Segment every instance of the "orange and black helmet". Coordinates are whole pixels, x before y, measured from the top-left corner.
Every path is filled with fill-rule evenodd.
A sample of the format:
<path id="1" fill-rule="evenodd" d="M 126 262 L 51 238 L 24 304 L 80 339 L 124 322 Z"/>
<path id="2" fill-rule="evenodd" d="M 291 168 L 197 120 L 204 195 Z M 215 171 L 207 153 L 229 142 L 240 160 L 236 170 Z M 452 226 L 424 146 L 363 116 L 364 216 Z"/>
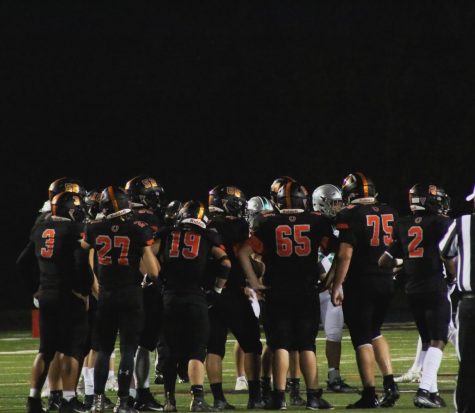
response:
<path id="1" fill-rule="evenodd" d="M 80 196 L 84 198 L 86 194 L 85 189 L 80 181 L 76 179 L 65 177 L 54 180 L 50 185 L 48 190 L 49 200 L 52 201 L 53 197 L 58 194 L 62 192 L 70 192 L 79 194 Z"/>
<path id="2" fill-rule="evenodd" d="M 276 206 L 279 210 L 290 209 L 299 209 L 307 211 L 309 207 L 309 195 L 307 190 L 304 186 L 299 183 L 295 181 L 289 181 L 282 185 L 279 189 L 276 195 Z"/>
<path id="3" fill-rule="evenodd" d="M 79 195 L 73 192 L 61 192 L 53 197 L 51 204 L 51 213 L 53 217 L 59 217 L 71 219 L 77 222 L 82 222 L 85 218 L 86 213 L 84 201 L 82 199 Z"/>
<path id="4" fill-rule="evenodd" d="M 131 202 L 142 205 L 155 211 L 160 210 L 165 206 L 164 197 L 164 188 L 153 178 L 147 175 L 140 175 L 131 179 L 126 183 L 125 190 Z"/>
<path id="5" fill-rule="evenodd" d="M 223 185 L 218 185 L 209 192 L 208 205 L 211 212 L 217 211 L 218 212 L 224 212 L 232 216 L 241 217 L 245 215 L 246 197 L 242 190 L 235 186 Z"/>
<path id="6" fill-rule="evenodd" d="M 117 213 L 124 210 L 124 213 L 130 212 L 130 205 L 128 196 L 124 189 L 120 187 L 116 186 L 109 186 L 102 191 L 100 199 L 100 208 L 103 213 L 106 216 Z"/>
<path id="7" fill-rule="evenodd" d="M 295 179 L 289 176 L 281 176 L 283 177 L 276 178 L 271 185 L 270 190 L 270 200 L 273 205 L 276 205 L 276 200 L 277 194 L 280 188 L 283 186 L 288 182 L 297 182 Z"/>
<path id="8" fill-rule="evenodd" d="M 206 228 L 209 220 L 208 217 L 208 211 L 204 204 L 198 201 L 191 200 L 185 203 L 178 213 L 177 218 L 177 224 L 181 226 L 186 225 L 194 225 L 204 229 Z"/>
<path id="9" fill-rule="evenodd" d="M 373 198 L 376 196 L 376 192 L 374 183 L 372 179 L 360 172 L 356 172 L 348 175 L 343 181 L 342 188 L 342 193 L 343 199 L 346 204 L 350 204 L 356 200 L 364 198 Z"/>

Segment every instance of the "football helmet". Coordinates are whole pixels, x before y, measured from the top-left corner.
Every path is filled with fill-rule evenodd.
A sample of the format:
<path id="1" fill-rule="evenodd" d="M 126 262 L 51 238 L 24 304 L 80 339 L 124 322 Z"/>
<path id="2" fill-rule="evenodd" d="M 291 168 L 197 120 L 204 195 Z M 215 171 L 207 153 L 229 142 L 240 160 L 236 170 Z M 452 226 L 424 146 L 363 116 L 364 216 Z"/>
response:
<path id="1" fill-rule="evenodd" d="M 82 222 L 85 218 L 86 214 L 84 201 L 82 199 L 77 193 L 69 192 L 61 192 L 53 197 L 51 204 L 52 209 L 51 213 L 53 217 L 60 217 L 70 219 L 77 222 Z"/>
<path id="2" fill-rule="evenodd" d="M 164 188 L 153 178 L 146 175 L 139 175 L 129 180 L 126 184 L 125 189 L 130 200 L 133 204 L 137 204 L 137 206 L 144 206 L 153 210 L 156 211 L 161 209 L 164 203 Z"/>
<path id="3" fill-rule="evenodd" d="M 409 191 L 409 204 L 411 211 L 425 211 L 431 214 L 442 214 L 446 215 L 450 209 L 450 199 L 443 188 L 441 188 L 433 184 L 425 184 L 417 183 Z"/>
<path id="4" fill-rule="evenodd" d="M 273 211 L 273 207 L 269 199 L 265 197 L 260 196 L 256 196 L 251 198 L 247 201 L 245 213 L 245 217 L 251 228 L 255 219 L 261 212 L 266 211 Z"/>
<path id="5" fill-rule="evenodd" d="M 276 178 L 271 185 L 270 190 L 270 200 L 275 207 L 276 204 L 276 199 L 278 190 L 284 185 L 288 182 L 297 182 L 295 179 L 289 176 L 281 176 L 283 177 Z"/>
<path id="6" fill-rule="evenodd" d="M 286 210 L 300 210 L 307 211 L 308 209 L 309 199 L 308 192 L 305 187 L 297 182 L 293 181 L 288 181 L 285 185 L 281 186 L 278 191 L 276 197 L 276 206 L 279 211 Z"/>
<path id="7" fill-rule="evenodd" d="M 218 185 L 209 192 L 208 204 L 210 212 L 223 212 L 236 217 L 241 217 L 245 215 L 246 198 L 242 190 L 234 186 Z"/>
<path id="8" fill-rule="evenodd" d="M 322 213 L 325 217 L 330 218 L 334 218 L 343 206 L 343 202 L 341 190 L 335 186 L 331 184 L 325 184 L 318 187 L 313 191 L 312 198 L 312 202 L 314 211 L 318 211 Z"/>
<path id="9" fill-rule="evenodd" d="M 88 190 L 84 199 L 87 214 L 90 219 L 96 219 L 97 214 L 100 212 L 100 199 L 101 193 L 95 189 L 93 189 L 89 191 Z"/>
<path id="10" fill-rule="evenodd" d="M 170 226 L 171 226 L 175 225 L 178 213 L 181 208 L 182 208 L 183 204 L 178 200 L 173 200 L 175 201 L 171 201 L 165 209 L 164 213 L 164 217 L 165 225 Z"/>
<path id="11" fill-rule="evenodd" d="M 377 196 L 374 183 L 371 178 L 365 176 L 362 172 L 358 172 L 348 175 L 343 181 L 342 190 L 342 194 L 343 200 L 346 204 L 357 203 L 373 203 Z"/>
<path id="12" fill-rule="evenodd" d="M 80 196 L 84 198 L 86 194 L 86 190 L 85 189 L 79 180 L 67 177 L 63 177 L 55 180 L 50 185 L 48 190 L 49 200 L 52 201 L 53 197 L 58 194 L 62 192 L 70 192 L 79 194 Z"/>
<path id="13" fill-rule="evenodd" d="M 120 216 L 125 215 L 131 212 L 129 199 L 127 194 L 123 188 L 115 186 L 109 186 L 103 190 L 100 197 L 100 208 L 104 215 L 108 218 L 112 218 Z"/>
<path id="14" fill-rule="evenodd" d="M 208 212 L 204 204 L 198 201 L 191 200 L 185 203 L 183 207 L 179 211 L 177 217 L 177 223 L 182 226 L 188 224 L 194 225 L 204 229 L 206 228 L 209 220 L 208 217 Z"/>

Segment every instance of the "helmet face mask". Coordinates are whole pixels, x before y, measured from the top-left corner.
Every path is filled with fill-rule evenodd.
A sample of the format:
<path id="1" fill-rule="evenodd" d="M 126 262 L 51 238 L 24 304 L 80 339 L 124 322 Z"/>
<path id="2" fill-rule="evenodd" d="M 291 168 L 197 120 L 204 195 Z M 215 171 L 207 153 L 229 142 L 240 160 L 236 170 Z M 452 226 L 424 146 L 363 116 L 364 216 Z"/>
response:
<path id="1" fill-rule="evenodd" d="M 91 190 L 87 192 L 84 202 L 85 201 L 86 210 L 87 214 L 90 219 L 96 219 L 98 213 L 100 213 L 100 196 L 101 194 L 96 190 Z"/>
<path id="2" fill-rule="evenodd" d="M 276 178 L 271 185 L 270 190 L 270 199 L 271 203 L 275 206 L 277 205 L 277 194 L 280 188 L 289 182 L 297 182 L 295 179 L 289 176 L 281 176 L 283 177 Z"/>
<path id="3" fill-rule="evenodd" d="M 294 181 L 289 181 L 278 190 L 276 197 L 276 206 L 279 211 L 286 210 L 307 211 L 308 209 L 309 201 L 308 192 L 305 187 Z"/>
<path id="4" fill-rule="evenodd" d="M 208 203 L 210 212 L 224 212 L 231 216 L 240 217 L 245 216 L 246 198 L 242 190 L 234 186 L 215 186 L 209 193 Z"/>
<path id="5" fill-rule="evenodd" d="M 85 205 L 82 199 L 78 194 L 70 192 L 63 192 L 54 196 L 51 202 L 52 210 L 52 216 L 57 217 L 69 219 L 76 222 L 83 222 L 86 216 L 86 212 Z"/>
<path id="6" fill-rule="evenodd" d="M 312 195 L 312 202 L 314 211 L 321 212 L 325 217 L 333 219 L 342 208 L 343 206 L 343 201 L 342 197 L 341 190 L 335 186 L 330 184 L 326 184 L 320 186 L 315 189 Z"/>
<path id="7" fill-rule="evenodd" d="M 273 207 L 271 203 L 267 198 L 259 196 L 251 197 L 247 202 L 246 206 L 245 217 L 250 226 L 253 227 L 254 221 L 257 216 L 262 212 L 269 211 L 273 211 Z"/>

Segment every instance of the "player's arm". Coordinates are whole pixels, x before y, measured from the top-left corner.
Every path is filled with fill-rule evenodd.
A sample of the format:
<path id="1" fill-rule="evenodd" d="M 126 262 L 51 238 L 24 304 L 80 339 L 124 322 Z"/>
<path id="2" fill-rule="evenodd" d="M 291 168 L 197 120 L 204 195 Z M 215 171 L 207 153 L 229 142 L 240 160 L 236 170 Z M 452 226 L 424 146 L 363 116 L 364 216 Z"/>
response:
<path id="1" fill-rule="evenodd" d="M 219 263 L 218 272 L 216 275 L 215 290 L 216 292 L 220 293 L 222 289 L 225 285 L 231 269 L 231 262 L 226 253 L 222 248 L 216 246 L 212 246 L 211 253 L 214 258 Z"/>
<path id="2" fill-rule="evenodd" d="M 28 288 L 32 295 L 37 291 L 39 284 L 39 277 L 34 275 L 38 273 L 33 268 L 36 262 L 35 251 L 35 247 L 33 241 L 29 241 L 29 242 L 20 254 L 16 262 L 16 267 L 17 271 L 20 276 L 25 282 Z"/>
<path id="3" fill-rule="evenodd" d="M 337 306 L 341 305 L 343 301 L 343 292 L 342 285 L 346 277 L 350 264 L 353 252 L 353 246 L 350 244 L 345 242 L 341 242 L 337 253 L 335 257 L 336 264 L 332 290 L 332 303 Z"/>
<path id="4" fill-rule="evenodd" d="M 152 250 L 151 246 L 144 246 L 143 251 L 141 265 L 143 269 L 149 278 L 153 279 L 157 279 L 161 269 L 160 264 L 157 259 Z"/>
<path id="5" fill-rule="evenodd" d="M 255 290 L 263 289 L 263 286 L 259 280 L 257 275 L 252 264 L 251 257 L 255 254 L 260 252 L 253 249 L 253 241 L 257 239 L 254 236 L 244 243 L 243 243 L 238 253 L 238 258 L 242 268 L 246 276 L 248 282 L 251 287 Z"/>

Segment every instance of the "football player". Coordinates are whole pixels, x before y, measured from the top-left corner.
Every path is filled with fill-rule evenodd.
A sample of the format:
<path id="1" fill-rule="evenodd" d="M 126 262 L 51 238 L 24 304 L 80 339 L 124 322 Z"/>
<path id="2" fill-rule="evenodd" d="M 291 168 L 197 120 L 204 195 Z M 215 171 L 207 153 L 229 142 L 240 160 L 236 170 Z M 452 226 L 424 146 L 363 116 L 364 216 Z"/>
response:
<path id="1" fill-rule="evenodd" d="M 75 391 L 79 370 L 79 366 L 82 362 L 85 337 L 87 333 L 87 299 L 92 283 L 92 275 L 89 268 L 87 254 L 79 247 L 85 214 L 83 201 L 77 193 L 63 192 L 54 196 L 51 201 L 51 214 L 38 221 L 32 229 L 29 243 L 18 259 L 17 264 L 21 274 L 29 270 L 31 261 L 36 258 L 40 271 L 39 289 L 36 295 L 39 301 L 40 310 L 40 348 L 33 364 L 30 393 L 27 404 L 28 413 L 44 412 L 41 404 L 40 393 L 48 372 L 48 367 L 55 354 L 63 354 L 59 359 L 63 390 L 61 399 L 58 407 L 60 412 L 86 412 L 85 408 L 76 397 Z"/>
<path id="2" fill-rule="evenodd" d="M 315 355 L 315 341 L 319 323 L 314 315 L 318 313 L 318 297 L 315 293 L 316 274 L 318 267 L 318 250 L 319 246 L 327 253 L 335 241 L 330 224 L 318 213 L 307 213 L 309 200 L 307 190 L 295 181 L 289 181 L 280 187 L 275 198 L 275 204 L 279 211 L 261 214 L 256 220 L 254 232 L 251 238 L 245 242 L 239 253 L 239 258 L 251 287 L 258 291 L 265 288 L 265 295 L 269 343 L 273 350 L 273 374 L 274 392 L 272 409 L 286 409 L 285 395 L 286 377 L 289 366 L 289 350 L 296 347 L 300 354 L 300 364 L 307 387 L 307 399 L 306 408 L 311 409 L 328 409 L 332 406 L 322 398 L 322 389 L 318 389 L 317 374 L 317 365 Z M 252 265 L 250 258 L 255 253 L 260 254 L 265 265 L 266 271 L 263 277 L 263 286 L 258 280 Z"/>
<path id="3" fill-rule="evenodd" d="M 87 224 L 82 246 L 86 249 L 94 249 L 97 255 L 97 275 L 99 283 L 99 292 L 95 331 L 100 347 L 94 368 L 94 398 L 93 413 L 104 413 L 104 392 L 108 374 L 110 356 L 113 350 L 118 330 L 120 334 L 120 348 L 121 358 L 118 375 L 119 388 L 117 404 L 114 413 L 134 413 L 138 411 L 128 405 L 129 390 L 134 368 L 134 357 L 143 323 L 143 293 L 141 287 L 143 276 L 141 270 L 151 278 L 157 278 L 159 270 L 159 264 L 152 251 L 153 235 L 149 225 L 140 221 L 134 221 L 127 194 L 122 188 L 110 186 L 103 190 L 100 200 L 101 209 L 105 217 L 103 221 Z"/>
<path id="4" fill-rule="evenodd" d="M 378 258 L 391 243 L 397 214 L 391 206 L 377 203 L 375 186 L 372 180 L 362 173 L 358 172 L 347 176 L 343 182 L 342 191 L 343 200 L 347 206 L 338 213 L 336 227 L 339 231 L 339 247 L 336 256 L 336 266 L 332 289 L 332 301 L 334 305 L 343 305 L 344 319 L 349 329 L 356 356 L 359 371 L 363 386 L 362 398 L 347 408 L 360 408 L 391 407 L 399 397 L 399 392 L 394 380 L 388 343 L 381 333 L 380 329 L 390 304 L 394 289 L 391 269 L 381 269 L 378 265 Z M 375 360 L 383 375 L 385 394 L 381 401 L 376 397 L 374 370 Z"/>
<path id="5" fill-rule="evenodd" d="M 438 246 L 451 223 L 451 219 L 443 213 L 442 203 L 444 198 L 437 185 L 420 183 L 413 186 L 409 191 L 409 202 L 412 215 L 399 219 L 394 241 L 381 257 L 379 261 L 380 266 L 392 268 L 401 265 L 401 259 L 407 279 L 405 289 L 408 299 L 422 342 L 421 356 L 422 362 L 422 374 L 419 388 L 413 401 L 416 407 L 439 408 L 445 404 L 438 394 L 437 375 L 442 359 L 443 351 L 448 339 L 448 329 L 451 318 L 451 306 L 448 296 L 448 287 L 444 274 L 442 261 L 440 257 Z M 448 279 L 449 284 L 454 284 L 454 279 Z"/>
<path id="6" fill-rule="evenodd" d="M 227 338 L 228 328 L 233 333 L 245 354 L 245 367 L 248 384 L 249 397 L 247 408 L 252 409 L 264 407 L 261 397 L 259 381 L 260 367 L 260 358 L 262 351 L 262 346 L 260 339 L 259 321 L 252 308 L 250 301 L 250 292 L 247 288 L 246 280 L 240 265 L 237 260 L 236 253 L 243 242 L 249 238 L 249 228 L 244 216 L 245 212 L 246 200 L 244 193 L 237 187 L 220 185 L 212 189 L 209 193 L 210 229 L 214 229 L 220 234 L 232 265 L 226 288 L 218 301 L 209 311 L 210 323 L 210 335 L 206 363 L 207 373 L 214 399 L 214 407 L 220 410 L 231 409 L 235 408 L 226 401 L 222 387 L 222 360 L 225 354 L 225 346 Z"/>
<path id="7" fill-rule="evenodd" d="M 222 248 L 219 236 L 214 232 L 207 230 L 208 220 L 206 208 L 202 203 L 195 201 L 188 201 L 178 213 L 178 226 L 166 227 L 158 232 L 158 242 L 159 254 L 163 262 L 164 286 L 164 335 L 170 351 L 169 359 L 165 365 L 164 372 L 166 399 L 164 411 L 176 411 L 175 388 L 178 361 L 184 358 L 188 360 L 188 373 L 191 385 L 192 400 L 189 411 L 217 411 L 205 402 L 203 388 L 205 367 L 203 363 L 205 359 L 209 332 L 208 306 L 203 289 L 206 266 L 209 257 L 213 257 L 219 264 L 215 286 L 210 293 L 210 304 L 221 294 L 230 270 L 231 262 Z"/>
<path id="8" fill-rule="evenodd" d="M 328 288 L 319 293 L 321 322 L 325 332 L 326 338 L 326 354 L 328 365 L 328 372 L 327 389 L 336 392 L 353 392 L 356 390 L 350 386 L 341 378 L 339 369 L 340 365 L 342 332 L 344 323 L 343 312 L 341 306 L 333 306 Z M 314 211 L 318 211 L 331 222 L 335 236 L 338 237 L 338 231 L 334 228 L 337 213 L 343 208 L 343 201 L 340 189 L 331 184 L 325 184 L 316 188 L 312 194 L 312 203 Z M 329 271 L 334 257 L 333 252 L 326 257 L 322 256 L 319 257 L 326 274 Z"/>
<path id="9" fill-rule="evenodd" d="M 163 407 L 153 396 L 150 390 L 149 378 L 150 368 L 150 352 L 155 351 L 159 338 L 162 307 L 162 298 L 159 283 L 144 283 L 143 295 L 144 303 L 144 322 L 135 361 L 135 376 L 136 380 L 135 409 L 142 411 L 162 411 Z M 129 180 L 126 184 L 125 189 L 131 202 L 134 219 L 147 223 L 155 234 L 162 225 L 162 220 L 161 216 L 164 203 L 164 188 L 153 178 L 146 175 L 139 175 Z M 130 389 L 133 397 L 134 390 Z"/>

